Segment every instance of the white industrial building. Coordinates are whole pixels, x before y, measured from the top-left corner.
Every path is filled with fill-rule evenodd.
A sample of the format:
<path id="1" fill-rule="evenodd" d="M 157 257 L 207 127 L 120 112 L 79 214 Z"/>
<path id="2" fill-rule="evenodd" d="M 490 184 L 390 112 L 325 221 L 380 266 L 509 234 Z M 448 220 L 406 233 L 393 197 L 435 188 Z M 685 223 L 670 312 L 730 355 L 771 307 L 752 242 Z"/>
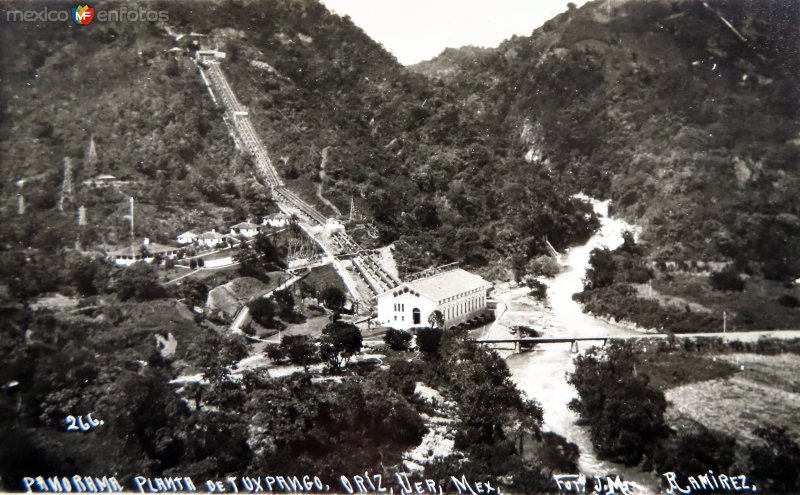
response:
<path id="1" fill-rule="evenodd" d="M 398 329 L 409 329 L 415 327 L 431 326 L 428 320 L 433 311 L 439 310 L 444 315 L 444 328 L 455 326 L 487 312 L 487 297 L 492 285 L 481 277 L 459 268 L 457 268 L 404 283 L 377 296 L 377 324 Z"/>

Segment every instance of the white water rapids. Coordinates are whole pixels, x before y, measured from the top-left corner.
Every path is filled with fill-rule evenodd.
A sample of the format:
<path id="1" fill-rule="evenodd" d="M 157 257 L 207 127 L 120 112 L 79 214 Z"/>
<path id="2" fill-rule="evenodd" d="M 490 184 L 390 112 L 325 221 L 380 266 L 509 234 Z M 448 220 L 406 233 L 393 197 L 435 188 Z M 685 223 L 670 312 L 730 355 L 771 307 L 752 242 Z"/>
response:
<path id="1" fill-rule="evenodd" d="M 527 289 L 516 289 L 497 296 L 506 304 L 506 309 L 491 332 L 493 338 L 501 338 L 509 326 L 523 324 L 544 330 L 544 337 L 610 337 L 637 334 L 634 330 L 600 320 L 582 312 L 581 307 L 571 296 L 581 290 L 591 250 L 603 246 L 613 249 L 622 244 L 622 232 L 635 228 L 621 220 L 608 217 L 608 203 L 585 198 L 591 202 L 601 221 L 601 228 L 585 245 L 573 248 L 562 256 L 563 271 L 547 284 L 550 310 L 544 313 L 533 311 L 526 297 Z M 580 447 L 579 471 L 588 477 L 618 474 L 634 485 L 637 494 L 657 493 L 656 484 L 652 476 L 635 469 L 598 459 L 586 428 L 576 424 L 577 415 L 567 408 L 567 403 L 578 394 L 566 381 L 566 375 L 574 369 L 570 343 L 541 345 L 531 352 L 508 356 L 507 361 L 515 382 L 524 393 L 540 402 L 543 408 L 545 429 L 558 433 Z M 581 352 L 595 343 L 581 342 Z"/>

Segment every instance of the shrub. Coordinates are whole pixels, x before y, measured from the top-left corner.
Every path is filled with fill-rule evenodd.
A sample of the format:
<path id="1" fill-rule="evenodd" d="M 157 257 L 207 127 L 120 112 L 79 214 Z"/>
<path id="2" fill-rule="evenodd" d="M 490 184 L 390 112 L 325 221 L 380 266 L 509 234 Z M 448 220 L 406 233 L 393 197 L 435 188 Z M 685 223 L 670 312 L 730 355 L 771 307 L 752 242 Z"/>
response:
<path id="1" fill-rule="evenodd" d="M 715 432 L 701 426 L 701 430 L 693 433 L 675 435 L 657 447 L 654 457 L 655 468 L 660 472 L 697 473 L 709 471 L 724 472 L 734 463 L 736 440 L 731 436 L 724 433 Z"/>
<path id="2" fill-rule="evenodd" d="M 292 363 L 301 366 L 307 366 L 315 360 L 317 352 L 317 346 L 311 341 L 309 337 L 304 335 L 286 335 L 282 338 L 280 346 L 283 355 L 287 356 Z"/>
<path id="3" fill-rule="evenodd" d="M 323 290 L 320 296 L 325 306 L 329 309 L 336 311 L 340 310 L 344 305 L 346 301 L 346 296 L 338 287 L 329 286 Z"/>
<path id="4" fill-rule="evenodd" d="M 745 284 L 744 280 L 741 277 L 734 269 L 727 269 L 722 271 L 712 273 L 709 277 L 709 283 L 715 290 L 724 291 L 733 291 L 740 292 L 744 290 Z"/>
<path id="5" fill-rule="evenodd" d="M 160 298 L 165 296 L 166 292 L 158 280 L 158 276 L 156 267 L 144 262 L 140 262 L 132 265 L 122 271 L 116 283 L 116 293 L 120 300 L 124 301 L 130 299 L 134 299 L 142 301 Z"/>
<path id="6" fill-rule="evenodd" d="M 266 328 L 271 328 L 275 325 L 273 319 L 276 313 L 275 305 L 271 300 L 264 298 L 256 298 L 248 303 L 248 307 L 253 320 Z"/>
<path id="7" fill-rule="evenodd" d="M 531 260 L 528 264 L 528 272 L 535 276 L 553 277 L 560 272 L 560 267 L 557 261 L 549 256 L 542 255 Z"/>
<path id="8" fill-rule="evenodd" d="M 526 281 L 526 284 L 531 290 L 528 295 L 540 301 L 543 301 L 547 299 L 547 286 L 543 283 L 537 280 L 529 277 Z"/>
<path id="9" fill-rule="evenodd" d="M 426 327 L 416 329 L 417 344 L 421 352 L 431 355 L 438 354 L 441 344 L 444 330 Z"/>
<path id="10" fill-rule="evenodd" d="M 789 294 L 783 294 L 778 299 L 778 303 L 785 307 L 792 308 L 796 308 L 800 305 L 800 301 L 796 296 Z"/>
<path id="11" fill-rule="evenodd" d="M 198 258 L 197 261 L 197 267 L 201 267 L 200 268 L 204 267 L 205 263 L 203 258 Z"/>
<path id="12" fill-rule="evenodd" d="M 191 259 L 190 260 L 189 265 L 190 269 L 196 269 L 197 267 L 197 261 L 193 258 Z"/>
<path id="13" fill-rule="evenodd" d="M 761 439 L 763 443 L 752 447 L 749 454 L 749 471 L 754 479 L 759 481 L 759 488 L 766 493 L 789 493 L 794 494 L 800 492 L 800 472 L 797 468 L 800 464 L 800 445 L 786 433 L 786 428 L 773 425 L 770 425 L 756 429 L 754 433 Z"/>
<path id="14" fill-rule="evenodd" d="M 265 353 L 270 360 L 274 362 L 278 362 L 284 359 L 285 355 L 284 350 L 280 345 L 276 344 L 268 344 L 265 349 Z"/>
<path id="15" fill-rule="evenodd" d="M 411 333 L 406 331 L 391 328 L 387 330 L 384 336 L 384 341 L 392 350 L 399 351 L 407 351 L 409 347 L 412 337 Z"/>

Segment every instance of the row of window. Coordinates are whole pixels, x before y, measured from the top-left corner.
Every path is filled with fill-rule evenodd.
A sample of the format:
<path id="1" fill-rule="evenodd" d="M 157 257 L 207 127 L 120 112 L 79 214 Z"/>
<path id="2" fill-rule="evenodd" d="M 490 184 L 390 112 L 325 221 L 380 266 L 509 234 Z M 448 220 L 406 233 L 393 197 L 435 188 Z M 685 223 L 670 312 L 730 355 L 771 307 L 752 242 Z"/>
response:
<path id="1" fill-rule="evenodd" d="M 397 312 L 403 312 L 404 310 L 404 304 L 400 303 L 395 303 L 394 306 L 394 311 Z"/>
<path id="2" fill-rule="evenodd" d="M 484 290 L 484 288 L 478 288 L 454 296 L 443 299 L 440 303 L 441 304 L 457 300 L 466 296 L 480 292 Z"/>
<path id="3" fill-rule="evenodd" d="M 485 296 L 477 296 L 479 297 L 474 297 L 464 302 L 445 308 L 444 314 L 446 320 L 450 320 L 477 310 L 481 308 L 485 305 Z"/>

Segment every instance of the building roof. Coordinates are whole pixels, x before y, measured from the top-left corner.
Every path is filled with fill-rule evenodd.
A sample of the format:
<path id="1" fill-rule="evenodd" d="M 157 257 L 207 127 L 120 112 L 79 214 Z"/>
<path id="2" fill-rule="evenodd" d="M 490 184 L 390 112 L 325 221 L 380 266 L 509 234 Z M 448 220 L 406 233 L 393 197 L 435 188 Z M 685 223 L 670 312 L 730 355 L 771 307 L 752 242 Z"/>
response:
<path id="1" fill-rule="evenodd" d="M 191 231 L 187 231 L 177 236 L 180 237 L 189 237 L 189 236 L 193 237 L 197 237 L 197 234 L 196 234 Z"/>
<path id="2" fill-rule="evenodd" d="M 261 226 L 250 222 L 241 222 L 231 227 L 233 229 L 258 229 L 262 228 Z"/>
<path id="3" fill-rule="evenodd" d="M 108 255 L 114 257 L 123 257 L 121 256 L 133 257 L 140 256 L 143 248 L 151 255 L 179 250 L 181 248 L 150 242 L 147 244 L 133 244 L 108 252 Z"/>
<path id="4" fill-rule="evenodd" d="M 274 213 L 270 215 L 268 215 L 264 218 L 271 219 L 289 219 L 290 217 L 284 213 L 282 212 L 277 212 L 279 213 Z"/>
<path id="5" fill-rule="evenodd" d="M 205 232 L 199 235 L 198 237 L 203 240 L 216 240 L 223 239 L 225 236 L 217 232 L 209 231 L 210 232 Z"/>
<path id="6" fill-rule="evenodd" d="M 479 276 L 466 271 L 460 268 L 457 268 L 402 284 L 410 289 L 414 290 L 436 301 L 438 301 L 477 289 L 487 288 L 492 284 Z"/>

